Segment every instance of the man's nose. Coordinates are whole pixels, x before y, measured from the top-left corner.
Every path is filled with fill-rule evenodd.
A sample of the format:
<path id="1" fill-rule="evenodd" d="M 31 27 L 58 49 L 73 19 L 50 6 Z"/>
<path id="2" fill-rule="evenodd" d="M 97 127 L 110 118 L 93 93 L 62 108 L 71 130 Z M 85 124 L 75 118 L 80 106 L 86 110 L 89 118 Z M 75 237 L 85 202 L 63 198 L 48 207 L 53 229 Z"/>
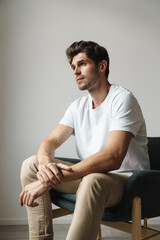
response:
<path id="1" fill-rule="evenodd" d="M 75 67 L 74 72 L 75 75 L 79 75 L 80 73 L 80 68 L 79 67 Z"/>

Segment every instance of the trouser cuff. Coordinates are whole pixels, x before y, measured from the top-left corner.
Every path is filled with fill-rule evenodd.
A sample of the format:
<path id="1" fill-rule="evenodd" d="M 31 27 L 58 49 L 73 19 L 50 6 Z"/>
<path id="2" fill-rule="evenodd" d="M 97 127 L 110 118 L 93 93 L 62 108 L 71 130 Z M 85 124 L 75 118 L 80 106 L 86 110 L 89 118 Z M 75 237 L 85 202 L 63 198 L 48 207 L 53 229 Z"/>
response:
<path id="1" fill-rule="evenodd" d="M 49 240 L 53 239 L 54 235 L 55 234 L 46 234 L 48 235 L 34 236 L 30 236 L 29 240 Z"/>

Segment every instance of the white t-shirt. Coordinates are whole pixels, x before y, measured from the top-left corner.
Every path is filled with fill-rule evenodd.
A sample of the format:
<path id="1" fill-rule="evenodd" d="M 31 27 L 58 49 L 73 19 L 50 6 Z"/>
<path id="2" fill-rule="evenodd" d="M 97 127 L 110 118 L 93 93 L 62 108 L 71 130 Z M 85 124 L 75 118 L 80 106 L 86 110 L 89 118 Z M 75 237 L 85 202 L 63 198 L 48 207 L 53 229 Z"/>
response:
<path id="1" fill-rule="evenodd" d="M 133 172 L 137 170 L 148 169 L 150 168 L 147 145 L 146 128 L 144 119 L 139 105 L 136 99 L 131 92 L 117 85 L 111 85 L 110 90 L 107 96 L 101 105 L 95 109 L 92 109 L 92 99 L 90 95 L 85 96 L 78 99 L 71 104 L 65 113 L 64 117 L 61 119 L 60 123 L 71 127 L 74 129 L 74 133 L 76 140 L 76 145 L 78 157 L 82 160 L 94 154 L 95 153 L 105 149 L 106 145 L 107 136 L 110 131 L 121 130 L 131 132 L 134 136 L 131 140 L 127 153 L 118 171 L 111 171 L 114 172 Z"/>

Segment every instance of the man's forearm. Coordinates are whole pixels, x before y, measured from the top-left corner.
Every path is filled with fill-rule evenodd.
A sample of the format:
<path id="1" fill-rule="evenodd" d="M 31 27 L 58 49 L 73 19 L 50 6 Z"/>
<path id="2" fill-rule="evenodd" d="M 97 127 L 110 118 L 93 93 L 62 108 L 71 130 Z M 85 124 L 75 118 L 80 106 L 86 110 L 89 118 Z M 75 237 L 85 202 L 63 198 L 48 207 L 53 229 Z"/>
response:
<path id="1" fill-rule="evenodd" d="M 40 165 L 45 165 L 50 162 L 53 161 L 55 153 L 55 149 L 54 144 L 49 142 L 49 141 L 45 139 L 45 140 L 42 141 L 37 151 L 37 159 Z"/>
<path id="2" fill-rule="evenodd" d="M 64 177 L 64 181 L 70 181 L 78 179 L 83 177 L 89 174 L 97 172 L 98 173 L 102 173 L 118 169 L 120 167 L 122 159 L 119 159 L 116 155 L 112 154 L 111 154 L 106 149 L 94 154 L 80 162 L 74 165 L 72 165 L 72 171 L 69 172 L 67 171 L 62 170 L 63 175 Z"/>
<path id="3" fill-rule="evenodd" d="M 106 148 L 94 154 L 80 162 L 72 166 L 72 171 L 69 172 L 63 171 L 64 181 L 71 181 L 85 176 L 92 173 L 101 173 L 108 172 L 110 171 L 119 169 L 125 156 L 127 152 L 128 147 L 133 136 L 133 134 L 129 132 L 123 131 L 113 131 L 109 133 L 106 144 Z"/>
<path id="4" fill-rule="evenodd" d="M 63 169 L 70 171 L 71 169 L 71 168 L 63 164 L 62 163 L 60 168 L 57 167 L 56 159 L 54 159 L 55 148 L 56 149 L 55 145 L 53 141 L 49 141 L 46 139 L 42 141 L 37 152 L 37 157 L 39 165 L 39 170 L 37 173 L 37 177 L 43 185 L 43 182 L 49 186 L 56 187 L 62 184 L 63 180 L 63 176 L 60 169 L 62 168 Z"/>

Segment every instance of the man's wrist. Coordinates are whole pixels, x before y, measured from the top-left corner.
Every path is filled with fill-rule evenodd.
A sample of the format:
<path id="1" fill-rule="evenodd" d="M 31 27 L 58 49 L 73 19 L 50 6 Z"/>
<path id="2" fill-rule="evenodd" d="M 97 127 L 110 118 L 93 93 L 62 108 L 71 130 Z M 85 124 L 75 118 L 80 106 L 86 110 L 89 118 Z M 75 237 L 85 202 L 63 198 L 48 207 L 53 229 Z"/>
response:
<path id="1" fill-rule="evenodd" d="M 43 156 L 45 157 L 38 157 L 37 155 L 37 158 L 39 166 L 45 166 L 49 163 L 51 162 L 51 158 L 49 157 Z"/>

